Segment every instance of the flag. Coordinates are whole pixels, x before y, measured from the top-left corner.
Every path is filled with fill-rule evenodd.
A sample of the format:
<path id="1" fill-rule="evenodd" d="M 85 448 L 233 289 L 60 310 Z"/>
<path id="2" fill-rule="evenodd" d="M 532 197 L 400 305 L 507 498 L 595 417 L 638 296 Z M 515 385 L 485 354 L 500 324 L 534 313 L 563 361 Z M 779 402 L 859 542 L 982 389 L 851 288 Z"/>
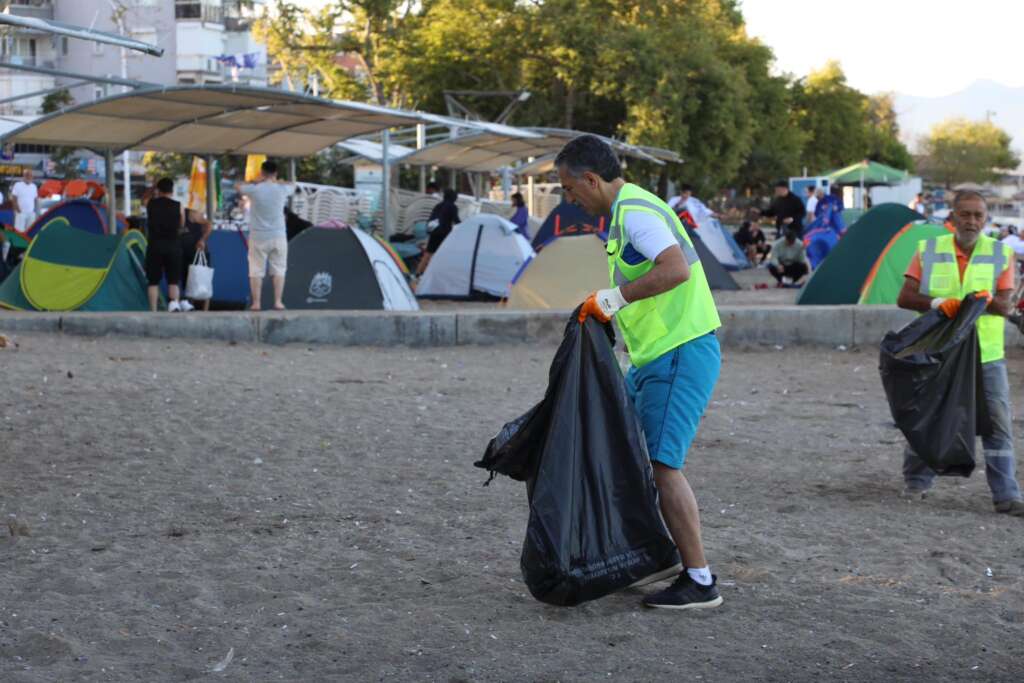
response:
<path id="1" fill-rule="evenodd" d="M 258 154 L 249 154 L 246 159 L 245 180 L 247 182 L 253 182 L 259 179 L 261 172 L 261 164 L 267 160 L 266 155 Z"/>
<path id="2" fill-rule="evenodd" d="M 205 214 L 206 210 L 207 184 L 207 178 L 206 165 L 204 160 L 198 157 L 194 157 L 190 177 L 187 208 Z"/>

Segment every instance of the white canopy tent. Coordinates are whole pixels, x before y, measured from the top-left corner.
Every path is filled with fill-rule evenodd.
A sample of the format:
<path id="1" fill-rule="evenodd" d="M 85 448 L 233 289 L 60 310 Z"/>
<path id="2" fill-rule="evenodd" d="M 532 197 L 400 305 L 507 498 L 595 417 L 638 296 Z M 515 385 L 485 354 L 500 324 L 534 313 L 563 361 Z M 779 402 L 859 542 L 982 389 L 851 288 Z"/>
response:
<path id="1" fill-rule="evenodd" d="M 114 225 L 113 154 L 126 150 L 141 150 L 202 155 L 210 162 L 215 154 L 259 154 L 295 158 L 311 155 L 340 141 L 373 132 L 384 131 L 383 158 L 389 158 L 387 128 L 425 123 L 452 125 L 451 118 L 354 102 L 335 101 L 274 89 L 231 84 L 210 86 L 155 87 L 142 89 L 59 110 L 1 135 L 0 142 L 90 148 L 106 152 L 110 222 Z M 209 174 L 208 211 L 212 212 L 213 174 Z M 388 194 L 389 174 L 384 174 L 384 197 Z M 475 127 L 474 122 L 458 122 L 461 127 Z"/>
<path id="2" fill-rule="evenodd" d="M 468 172 L 490 172 L 519 165 L 525 159 L 555 155 L 570 140 L 585 133 L 578 131 L 553 128 L 516 128 L 485 123 L 493 128 L 454 137 L 429 145 L 399 160 L 404 164 L 438 166 Z M 638 147 L 615 139 L 598 136 L 607 142 L 619 154 L 652 162 L 659 165 L 663 163 L 658 157 Z M 658 150 L 666 154 L 675 154 L 668 150 Z M 511 131 L 520 134 L 512 138 Z"/>

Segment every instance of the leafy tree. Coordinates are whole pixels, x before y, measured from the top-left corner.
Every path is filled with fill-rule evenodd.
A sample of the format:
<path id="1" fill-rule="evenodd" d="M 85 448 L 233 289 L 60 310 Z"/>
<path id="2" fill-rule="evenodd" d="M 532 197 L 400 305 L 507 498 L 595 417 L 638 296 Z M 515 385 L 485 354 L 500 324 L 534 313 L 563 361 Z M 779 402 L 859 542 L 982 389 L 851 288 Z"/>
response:
<path id="1" fill-rule="evenodd" d="M 59 177 L 68 180 L 79 178 L 79 162 L 75 156 L 76 148 L 70 147 L 53 146 L 50 151 L 49 156 L 54 165 L 54 174 Z M 74 100 L 70 93 L 67 89 L 62 89 L 45 96 L 40 107 L 43 114 L 53 113 L 74 104 Z"/>
<path id="2" fill-rule="evenodd" d="M 927 177 L 949 188 L 958 183 L 967 182 L 982 183 L 996 179 L 1000 174 L 996 169 L 1015 168 L 1021 160 L 1010 147 L 1012 138 L 1007 132 L 990 121 L 972 121 L 962 118 L 952 118 L 936 124 L 923 141 L 922 169 Z"/>
<path id="3" fill-rule="evenodd" d="M 146 175 L 156 180 L 164 177 L 173 178 L 186 177 L 190 176 L 193 160 L 192 155 L 185 154 L 169 153 L 147 152 L 143 158 L 143 163 L 146 169 Z"/>
<path id="4" fill-rule="evenodd" d="M 887 93 L 869 97 L 867 104 L 867 120 L 869 124 L 868 135 L 868 149 L 865 155 L 866 158 L 884 163 L 899 169 L 914 170 L 914 160 L 906 146 L 900 139 L 900 133 L 892 93 Z"/>

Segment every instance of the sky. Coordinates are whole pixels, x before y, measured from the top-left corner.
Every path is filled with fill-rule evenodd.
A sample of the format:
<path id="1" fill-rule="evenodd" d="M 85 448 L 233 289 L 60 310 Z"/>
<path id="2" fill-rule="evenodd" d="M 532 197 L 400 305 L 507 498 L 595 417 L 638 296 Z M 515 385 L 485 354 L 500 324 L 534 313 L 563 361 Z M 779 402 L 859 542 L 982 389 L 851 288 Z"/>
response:
<path id="1" fill-rule="evenodd" d="M 741 0 L 748 31 L 774 50 L 777 70 L 802 76 L 833 58 L 840 62 L 852 86 L 871 94 L 890 91 L 919 96 L 943 96 L 960 90 L 978 79 L 988 79 L 1013 87 L 1024 86 L 1020 41 L 1024 17 L 1024 1 L 1018 0 L 847 0 Z"/>

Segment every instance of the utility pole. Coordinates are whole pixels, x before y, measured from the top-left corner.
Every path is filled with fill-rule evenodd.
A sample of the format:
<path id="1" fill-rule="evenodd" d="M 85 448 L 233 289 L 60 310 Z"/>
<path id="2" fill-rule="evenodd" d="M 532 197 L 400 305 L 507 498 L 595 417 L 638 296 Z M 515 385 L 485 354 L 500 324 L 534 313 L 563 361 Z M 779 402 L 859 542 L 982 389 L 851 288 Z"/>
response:
<path id="1" fill-rule="evenodd" d="M 123 195 L 124 199 L 123 210 L 126 220 L 131 214 L 131 179 L 130 156 L 129 150 L 125 150 L 122 154 L 123 176 Z M 109 0 L 112 10 L 111 18 L 118 27 L 119 32 L 122 36 L 129 37 L 126 25 L 126 17 L 129 10 L 122 0 Z M 127 79 L 127 48 L 123 46 L 120 49 L 121 79 Z M 131 89 L 126 86 L 122 92 L 127 92 Z M 112 193 L 115 188 L 109 188 Z"/>

